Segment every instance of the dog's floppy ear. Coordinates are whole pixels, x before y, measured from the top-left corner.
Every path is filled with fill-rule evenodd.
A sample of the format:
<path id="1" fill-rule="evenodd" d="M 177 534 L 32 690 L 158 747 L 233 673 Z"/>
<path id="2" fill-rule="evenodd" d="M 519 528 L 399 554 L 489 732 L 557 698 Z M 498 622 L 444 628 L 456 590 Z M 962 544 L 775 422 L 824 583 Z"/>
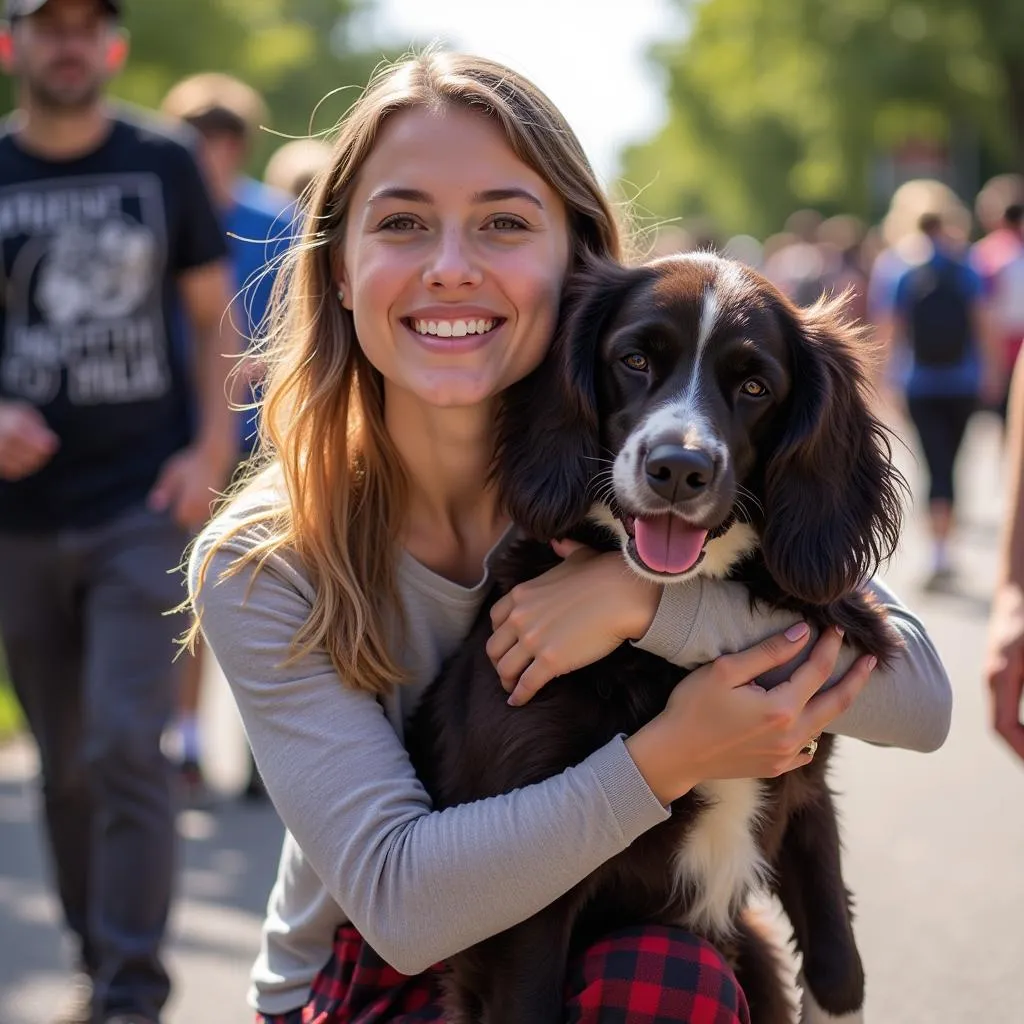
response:
<path id="1" fill-rule="evenodd" d="M 503 397 L 493 472 L 504 504 L 514 521 L 534 537 L 546 540 L 565 535 L 570 528 L 582 521 L 591 504 L 590 483 L 599 470 L 600 436 L 594 374 L 600 342 L 626 295 L 644 274 L 608 260 L 590 259 L 567 283 L 551 348 L 536 370 L 506 390 Z"/>
<path id="2" fill-rule="evenodd" d="M 899 538 L 903 499 L 908 492 L 906 481 L 893 465 L 889 431 L 871 412 L 865 358 L 867 339 L 840 314 L 841 299 L 802 310 L 784 302 L 778 312 L 790 340 L 793 378 L 788 421 L 766 468 L 765 491 L 766 523 L 761 547 L 769 572 L 786 591 L 811 604 L 828 605 L 861 584 L 895 551 Z"/>

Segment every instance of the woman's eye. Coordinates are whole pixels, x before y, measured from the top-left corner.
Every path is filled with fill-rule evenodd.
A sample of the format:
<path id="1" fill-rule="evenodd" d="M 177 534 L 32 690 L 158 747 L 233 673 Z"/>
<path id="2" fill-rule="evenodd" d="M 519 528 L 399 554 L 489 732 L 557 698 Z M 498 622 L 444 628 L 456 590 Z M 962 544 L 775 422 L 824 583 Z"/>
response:
<path id="1" fill-rule="evenodd" d="M 510 231 L 523 230 L 527 227 L 526 223 L 519 218 L 507 215 L 495 216 L 489 223 L 489 226 L 500 231 Z"/>
<path id="2" fill-rule="evenodd" d="M 767 387 L 760 381 L 756 379 L 749 379 L 741 385 L 741 392 L 752 397 L 761 397 L 767 394 Z"/>
<path id="3" fill-rule="evenodd" d="M 649 363 L 647 357 L 640 353 L 631 353 L 622 359 L 623 363 L 632 370 L 640 372 L 646 372 L 649 368 Z"/>
<path id="4" fill-rule="evenodd" d="M 385 219 L 380 225 L 380 230 L 385 230 L 406 231 L 415 230 L 418 226 L 418 222 L 412 217 L 408 215 L 396 214 Z"/>

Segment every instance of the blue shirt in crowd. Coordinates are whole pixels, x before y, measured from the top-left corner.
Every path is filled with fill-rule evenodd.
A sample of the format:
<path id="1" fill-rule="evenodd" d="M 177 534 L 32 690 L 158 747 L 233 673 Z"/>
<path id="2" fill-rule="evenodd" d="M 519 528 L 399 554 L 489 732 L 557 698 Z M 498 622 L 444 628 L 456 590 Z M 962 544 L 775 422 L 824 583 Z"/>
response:
<path id="1" fill-rule="evenodd" d="M 235 324 L 242 333 L 245 345 L 258 336 L 266 315 L 274 279 L 274 270 L 281 255 L 288 247 L 293 230 L 292 200 L 285 194 L 250 178 L 241 178 L 235 188 L 234 203 L 230 209 L 221 212 L 222 226 L 227 236 L 228 256 L 231 265 Z M 240 446 L 242 454 L 250 455 L 257 438 L 257 410 L 247 408 L 241 417 Z M 186 321 L 179 306 L 176 312 L 175 337 L 184 361 L 191 364 L 194 355 Z"/>
<path id="2" fill-rule="evenodd" d="M 902 384 L 907 397 L 945 397 L 975 395 L 979 392 L 982 369 L 978 341 L 975 337 L 971 347 L 960 362 L 951 366 L 916 366 L 912 351 L 908 353 L 902 368 Z M 964 261 L 936 246 L 927 264 L 939 269 L 951 265 L 955 267 L 959 284 L 965 297 L 973 304 L 982 299 L 984 287 L 981 277 Z M 909 319 L 911 308 L 910 280 L 919 265 L 906 267 L 894 280 L 893 307 L 903 319 Z"/>
<path id="3" fill-rule="evenodd" d="M 272 289 L 277 261 L 288 245 L 292 228 L 290 197 L 250 178 L 242 178 L 236 187 L 234 205 L 224 216 L 236 295 L 236 307 L 244 317 L 242 325 L 246 341 L 258 337 L 266 314 Z M 248 408 L 243 415 L 241 443 L 243 452 L 251 453 L 257 438 L 257 410 Z"/>

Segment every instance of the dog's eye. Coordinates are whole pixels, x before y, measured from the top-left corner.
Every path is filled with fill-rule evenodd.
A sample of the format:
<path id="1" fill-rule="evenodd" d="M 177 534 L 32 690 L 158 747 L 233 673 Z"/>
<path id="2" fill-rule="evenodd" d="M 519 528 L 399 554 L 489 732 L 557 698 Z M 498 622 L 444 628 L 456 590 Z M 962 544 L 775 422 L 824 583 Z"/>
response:
<path id="1" fill-rule="evenodd" d="M 627 367 L 634 371 L 645 372 L 649 369 L 649 363 L 647 357 L 637 351 L 624 357 L 622 361 Z"/>
<path id="2" fill-rule="evenodd" d="M 752 397 L 761 397 L 767 394 L 767 388 L 761 381 L 752 378 L 745 381 L 741 387 L 741 392 Z"/>

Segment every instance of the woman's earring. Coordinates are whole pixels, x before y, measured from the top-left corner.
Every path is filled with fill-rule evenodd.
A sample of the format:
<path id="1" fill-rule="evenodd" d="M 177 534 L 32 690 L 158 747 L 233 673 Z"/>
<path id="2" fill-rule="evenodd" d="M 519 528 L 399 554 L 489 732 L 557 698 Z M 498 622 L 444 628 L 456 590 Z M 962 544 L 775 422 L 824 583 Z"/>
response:
<path id="1" fill-rule="evenodd" d="M 343 303 L 345 298 L 345 293 L 343 287 L 339 286 L 337 290 L 337 297 L 339 301 Z"/>

